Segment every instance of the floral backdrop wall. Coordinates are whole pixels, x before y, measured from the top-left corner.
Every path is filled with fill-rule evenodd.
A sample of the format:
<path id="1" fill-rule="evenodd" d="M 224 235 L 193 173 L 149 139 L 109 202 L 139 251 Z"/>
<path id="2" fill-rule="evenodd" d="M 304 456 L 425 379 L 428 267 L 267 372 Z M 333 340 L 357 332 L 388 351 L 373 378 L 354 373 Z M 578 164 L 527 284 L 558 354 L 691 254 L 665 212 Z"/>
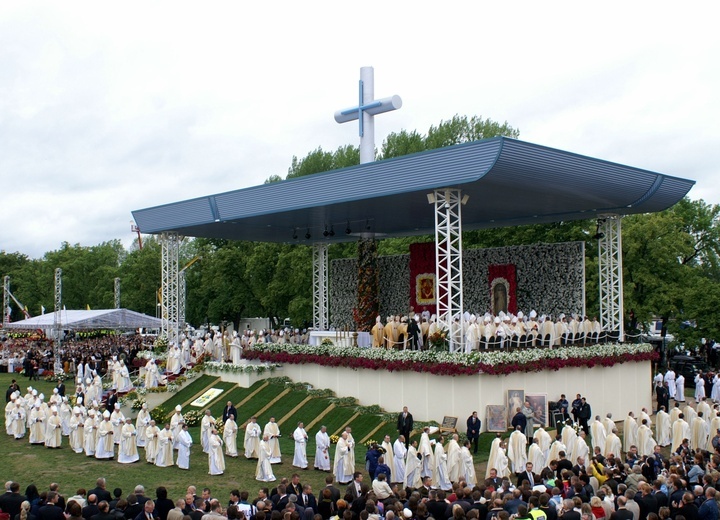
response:
<path id="1" fill-rule="evenodd" d="M 585 250 L 583 241 L 562 243 L 465 250 L 463 254 L 464 309 L 472 313 L 483 314 L 491 309 L 491 295 L 488 280 L 488 269 L 490 265 L 515 264 L 517 309 L 526 313 L 535 308 L 538 314 L 581 313 L 585 312 L 584 291 Z M 379 297 L 380 313 L 384 320 L 390 314 L 406 314 L 410 304 L 410 255 L 398 255 L 378 258 L 380 285 Z M 330 263 L 330 323 L 334 326 L 353 325 L 353 309 L 357 304 L 357 259 L 337 259 Z"/>

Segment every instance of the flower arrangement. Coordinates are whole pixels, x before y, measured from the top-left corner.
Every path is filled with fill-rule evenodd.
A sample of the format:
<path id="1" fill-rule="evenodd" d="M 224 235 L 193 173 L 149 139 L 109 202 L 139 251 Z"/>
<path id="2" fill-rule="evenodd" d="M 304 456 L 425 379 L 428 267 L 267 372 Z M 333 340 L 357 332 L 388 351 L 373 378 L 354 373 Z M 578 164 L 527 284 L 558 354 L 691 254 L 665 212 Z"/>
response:
<path id="1" fill-rule="evenodd" d="M 333 341 L 329 338 L 325 338 L 321 341 L 321 345 L 324 346 L 332 346 L 334 345 Z"/>
<path id="2" fill-rule="evenodd" d="M 49 382 L 62 382 L 70 378 L 63 372 L 56 374 L 51 371 L 47 371 L 45 374 L 44 381 Z"/>
<path id="3" fill-rule="evenodd" d="M 277 363 L 251 364 L 236 365 L 231 363 L 217 362 L 211 361 L 204 363 L 205 370 L 209 372 L 238 373 L 254 373 L 261 374 L 269 371 L 272 373 L 277 368 L 281 366 Z"/>
<path id="4" fill-rule="evenodd" d="M 201 422 L 203 414 L 196 410 L 190 410 L 183 415 L 186 424 L 190 427 L 197 426 Z"/>
<path id="5" fill-rule="evenodd" d="M 337 444 L 337 443 L 339 440 L 339 436 L 337 435 L 331 435 L 329 439 L 331 444 Z"/>
<path id="6" fill-rule="evenodd" d="M 180 384 L 176 384 L 175 382 L 171 382 L 166 386 L 166 390 L 171 393 L 175 393 L 178 392 L 181 386 Z"/>
<path id="7" fill-rule="evenodd" d="M 368 448 L 370 448 L 372 445 L 377 444 L 379 444 L 374 440 L 372 439 L 367 441 L 363 444 Z"/>
<path id="8" fill-rule="evenodd" d="M 154 346 L 154 351 L 158 353 L 166 351 L 168 347 L 169 343 L 167 336 L 163 334 L 163 335 L 157 337 L 154 343 L 153 348 Z"/>
<path id="9" fill-rule="evenodd" d="M 321 345 L 316 346 L 285 344 L 262 344 L 247 348 L 244 355 L 246 359 L 257 359 L 267 362 L 298 364 L 314 364 L 333 367 L 394 371 L 411 371 L 453 376 L 483 373 L 491 375 L 504 375 L 521 372 L 556 371 L 564 368 L 601 366 L 610 367 L 618 363 L 654 360 L 658 355 L 650 344 L 617 344 L 591 345 L 590 347 L 571 346 L 549 349 L 532 349 L 504 352 L 476 352 L 468 354 L 437 351 L 399 351 L 380 349 L 366 349 Z"/>
<path id="10" fill-rule="evenodd" d="M 155 421 L 157 426 L 161 428 L 167 421 L 168 423 L 170 414 L 166 408 L 162 406 L 158 406 L 149 411 L 151 419 Z"/>
<path id="11" fill-rule="evenodd" d="M 431 348 L 437 350 L 449 351 L 448 336 L 448 330 L 444 328 L 437 330 L 432 334 L 428 336 L 428 342 Z"/>
<path id="12" fill-rule="evenodd" d="M 131 409 L 136 410 L 140 410 L 145 402 L 146 404 L 146 399 L 140 397 L 133 400 L 131 405 Z"/>
<path id="13" fill-rule="evenodd" d="M 221 422 L 223 421 L 217 421 L 215 428 L 219 437 L 222 439 L 223 438 L 224 428 L 224 423 Z"/>

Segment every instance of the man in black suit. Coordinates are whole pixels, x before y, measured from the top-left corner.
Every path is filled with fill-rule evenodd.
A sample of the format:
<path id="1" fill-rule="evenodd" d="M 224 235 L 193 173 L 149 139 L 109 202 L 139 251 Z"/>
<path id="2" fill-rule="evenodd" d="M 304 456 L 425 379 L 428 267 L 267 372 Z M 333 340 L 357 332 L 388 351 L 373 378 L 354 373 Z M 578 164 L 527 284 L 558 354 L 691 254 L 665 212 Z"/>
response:
<path id="1" fill-rule="evenodd" d="M 520 488 L 525 481 L 529 481 L 531 489 L 536 483 L 542 482 L 539 476 L 533 472 L 533 462 L 527 462 L 525 471 L 516 474 L 517 478 L 517 482 L 516 487 Z"/>
<path id="2" fill-rule="evenodd" d="M 341 497 L 339 488 L 334 487 L 333 482 L 333 476 L 327 476 L 325 480 L 326 484 L 325 488 L 329 489 L 331 492 L 331 499 L 334 505 Z"/>
<path id="3" fill-rule="evenodd" d="M 286 486 L 286 491 L 288 495 L 295 495 L 299 497 L 302 493 L 303 487 L 301 483 L 300 484 L 300 479 L 299 474 L 296 473 L 291 476 L 291 482 Z"/>
<path id="4" fill-rule="evenodd" d="M 313 513 L 317 513 L 317 502 L 315 497 L 312 493 L 312 488 L 310 484 L 303 485 L 302 494 L 298 496 L 298 503 L 306 509 L 312 509 Z"/>
<path id="5" fill-rule="evenodd" d="M 230 415 L 234 415 L 232 416 L 237 419 L 238 417 L 236 408 L 233 405 L 232 401 L 228 401 L 224 409 L 223 410 L 222 418 L 223 424 L 226 422 Z"/>
<path id="6" fill-rule="evenodd" d="M 6 392 L 6 402 L 10 402 L 11 400 L 11 396 L 15 391 L 19 391 L 21 389 L 20 388 L 15 379 L 12 379 L 11 383 L 9 387 Z"/>
<path id="7" fill-rule="evenodd" d="M 26 496 L 19 494 L 20 484 L 16 482 L 12 482 L 9 487 L 8 491 L 0 496 L 0 509 L 4 512 L 9 514 L 11 520 L 15 518 L 15 515 L 19 514 L 22 502 L 26 500 Z"/>
<path id="8" fill-rule="evenodd" d="M 92 494 L 96 495 L 97 503 L 104 500 L 109 503 L 112 499 L 110 492 L 106 488 L 106 482 L 105 478 L 97 478 L 96 484 L 96 488 L 92 489 L 88 492 L 88 496 Z"/>
<path id="9" fill-rule="evenodd" d="M 144 510 L 139 514 L 135 517 L 135 520 L 158 520 L 159 517 L 157 515 L 154 511 L 155 507 L 154 506 L 154 502 L 151 500 L 147 500 L 144 505 Z"/>
<path id="10" fill-rule="evenodd" d="M 55 491 L 49 491 L 47 495 L 46 505 L 40 507 L 36 516 L 37 520 L 65 520 L 64 511 L 57 505 L 58 495 Z"/>
<path id="11" fill-rule="evenodd" d="M 561 515 L 563 520 L 581 520 L 581 514 L 574 510 L 574 503 L 572 499 L 564 499 L 562 505 L 562 511 Z M 622 519 L 618 518 L 618 520 L 632 520 L 632 513 L 629 519 L 623 518 Z M 619 497 L 618 502 L 619 505 L 619 499 L 625 497 Z"/>
<path id="12" fill-rule="evenodd" d="M 473 453 L 477 455 L 478 447 L 478 443 L 481 425 L 481 422 L 475 410 L 472 414 L 467 420 L 467 437 L 471 442 L 473 446 Z"/>
<path id="13" fill-rule="evenodd" d="M 111 389 L 107 398 L 106 403 L 106 410 L 110 412 L 111 413 L 114 411 L 114 407 L 118 400 L 115 389 Z"/>
<path id="14" fill-rule="evenodd" d="M 101 501 L 98 506 L 100 512 L 92 517 L 91 516 L 91 520 L 115 520 L 115 515 L 110 514 L 110 510 L 109 503 L 105 501 Z"/>
<path id="15" fill-rule="evenodd" d="M 89 493 L 87 500 L 87 505 L 82 508 L 82 517 L 86 520 L 90 520 L 94 516 L 100 512 L 98 506 L 97 495 L 93 493 Z"/>
<path id="16" fill-rule="evenodd" d="M 403 412 L 399 413 L 397 424 L 397 428 L 399 435 L 403 435 L 406 443 L 406 447 L 409 447 L 410 439 L 410 435 L 412 431 L 413 427 L 413 417 L 411 413 L 409 413 L 407 406 L 403 407 Z"/>
<path id="17" fill-rule="evenodd" d="M 66 388 L 63 382 L 62 381 L 58 381 L 56 388 L 58 392 L 57 392 L 60 397 L 65 397 L 65 394 Z"/>

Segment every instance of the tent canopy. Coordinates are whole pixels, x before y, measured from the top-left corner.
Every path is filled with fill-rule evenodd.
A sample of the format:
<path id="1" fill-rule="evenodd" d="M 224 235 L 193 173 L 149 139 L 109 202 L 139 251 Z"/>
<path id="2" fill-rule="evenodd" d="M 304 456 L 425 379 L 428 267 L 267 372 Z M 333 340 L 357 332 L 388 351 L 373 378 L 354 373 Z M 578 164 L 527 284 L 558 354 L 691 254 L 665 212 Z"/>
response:
<path id="1" fill-rule="evenodd" d="M 141 327 L 146 328 L 161 328 L 161 320 L 147 315 L 126 309 L 102 309 L 100 310 L 63 310 L 60 314 L 60 328 L 77 330 L 84 329 L 136 329 Z M 43 315 L 16 322 L 6 324 L 5 329 L 54 329 L 54 313 L 48 313 Z"/>

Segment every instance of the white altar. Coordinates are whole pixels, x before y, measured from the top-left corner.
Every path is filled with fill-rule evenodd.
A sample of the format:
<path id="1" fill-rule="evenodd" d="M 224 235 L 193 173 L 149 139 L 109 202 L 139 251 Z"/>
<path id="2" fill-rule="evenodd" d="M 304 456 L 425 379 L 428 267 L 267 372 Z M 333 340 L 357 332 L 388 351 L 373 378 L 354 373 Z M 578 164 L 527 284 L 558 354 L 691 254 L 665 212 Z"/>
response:
<path id="1" fill-rule="evenodd" d="M 321 344 L 323 340 L 328 339 L 333 342 L 333 346 L 348 347 L 353 346 L 353 332 L 345 331 L 311 331 L 308 343 L 312 346 L 317 346 Z M 357 347 L 367 348 L 372 345 L 371 336 L 369 332 L 358 332 L 357 341 Z"/>

